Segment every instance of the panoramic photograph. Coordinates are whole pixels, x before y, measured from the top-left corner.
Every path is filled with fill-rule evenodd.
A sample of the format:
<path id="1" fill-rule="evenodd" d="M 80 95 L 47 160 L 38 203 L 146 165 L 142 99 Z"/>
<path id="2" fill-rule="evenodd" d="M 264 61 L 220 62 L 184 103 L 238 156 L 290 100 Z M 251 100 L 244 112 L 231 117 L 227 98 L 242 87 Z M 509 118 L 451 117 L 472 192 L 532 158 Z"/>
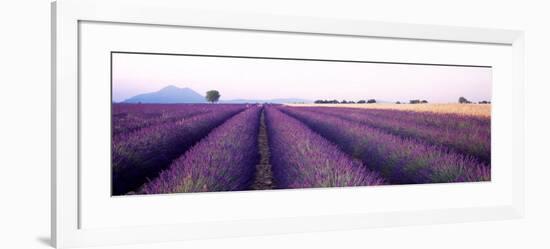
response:
<path id="1" fill-rule="evenodd" d="M 398 63 L 300 58 L 281 58 L 112 52 L 111 69 L 111 194 L 115 196 L 156 194 L 344 187 L 438 183 L 481 182 L 491 181 L 491 114 L 492 68 L 488 66 Z"/>

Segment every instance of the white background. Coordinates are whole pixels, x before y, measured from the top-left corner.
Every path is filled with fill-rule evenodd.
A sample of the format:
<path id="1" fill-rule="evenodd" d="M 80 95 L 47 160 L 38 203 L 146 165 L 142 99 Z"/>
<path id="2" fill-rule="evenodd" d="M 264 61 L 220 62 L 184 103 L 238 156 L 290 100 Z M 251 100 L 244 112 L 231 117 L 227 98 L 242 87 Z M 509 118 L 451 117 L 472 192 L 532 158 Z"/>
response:
<path id="1" fill-rule="evenodd" d="M 521 220 L 460 224 L 404 227 L 351 231 L 240 238 L 150 245 L 115 247 L 110 248 L 297 248 L 363 248 L 367 247 L 384 248 L 491 248 L 500 247 L 523 248 L 548 248 L 550 244 L 547 237 L 550 220 L 550 182 L 550 164 L 547 159 L 549 138 L 548 134 L 549 108 L 547 97 L 550 93 L 548 67 L 550 36 L 549 18 L 543 1 L 503 1 L 489 0 L 431 1 L 427 0 L 401 1 L 392 0 L 376 2 L 362 1 L 279 1 L 202 1 L 189 6 L 196 8 L 307 16 L 351 18 L 402 22 L 521 29 L 526 30 L 527 130 L 527 169 L 526 218 Z M 49 243 L 50 189 L 49 170 L 50 92 L 50 27 L 49 0 L 19 0 L 3 4 L 0 13 L 1 84 L 0 99 L 2 121 L 0 125 L 0 144 L 2 177 L 0 181 L 0 248 L 47 248 Z"/>

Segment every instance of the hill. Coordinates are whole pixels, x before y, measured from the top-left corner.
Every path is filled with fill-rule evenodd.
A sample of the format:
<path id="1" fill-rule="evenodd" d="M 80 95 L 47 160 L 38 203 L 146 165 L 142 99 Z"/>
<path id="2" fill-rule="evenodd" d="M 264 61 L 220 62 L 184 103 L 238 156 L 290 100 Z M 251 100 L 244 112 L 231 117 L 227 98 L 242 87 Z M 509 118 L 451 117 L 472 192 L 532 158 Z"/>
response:
<path id="1" fill-rule="evenodd" d="M 206 103 L 205 97 L 199 94 L 193 90 L 189 88 L 179 88 L 175 86 L 167 86 L 155 92 L 140 94 L 123 101 L 125 103 Z"/>

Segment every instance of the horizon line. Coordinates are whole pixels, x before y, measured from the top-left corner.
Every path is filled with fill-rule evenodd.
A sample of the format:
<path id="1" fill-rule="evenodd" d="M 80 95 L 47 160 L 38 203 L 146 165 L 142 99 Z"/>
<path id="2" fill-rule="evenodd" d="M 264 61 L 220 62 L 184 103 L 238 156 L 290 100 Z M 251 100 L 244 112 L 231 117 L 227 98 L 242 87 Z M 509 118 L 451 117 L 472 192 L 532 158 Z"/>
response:
<path id="1" fill-rule="evenodd" d="M 308 99 L 304 99 L 297 97 L 277 97 L 279 98 L 260 99 L 238 98 L 224 99 L 220 99 L 220 101 L 249 101 L 255 102 L 251 100 L 269 101 L 283 99 L 296 99 L 305 100 L 303 102 L 312 102 L 320 100 L 323 101 L 330 101 L 335 100 L 339 101 L 341 100 L 337 98 L 322 98 Z M 430 102 L 428 99 L 416 98 L 400 101 L 402 100 L 391 100 L 372 98 L 366 98 L 357 100 L 351 99 L 350 100 L 343 98 L 341 101 L 352 101 L 357 102 L 362 100 L 365 101 L 372 99 L 383 102 L 375 102 L 378 103 L 386 103 L 384 104 L 400 102 L 400 104 L 405 104 L 410 101 L 417 100 L 425 100 L 432 104 L 451 104 L 456 102 Z M 173 87 L 179 89 L 188 89 L 194 92 L 200 96 L 204 98 L 205 97 L 190 87 L 181 87 L 170 84 L 163 87 L 156 91 L 151 92 L 147 92 L 138 94 L 126 99 L 117 102 L 113 101 L 113 97 L 111 94 L 111 103 L 123 103 L 128 100 L 137 96 L 145 94 L 149 94 L 157 92 L 169 87 Z M 484 101 L 488 101 L 491 102 L 491 100 L 481 100 L 479 101 L 473 101 L 473 103 Z M 180 103 L 181 104 L 190 104 L 185 102 L 174 102 L 174 104 Z M 148 102 L 151 103 L 165 103 L 163 102 Z M 133 103 L 135 102 L 125 102 L 127 103 Z M 292 103 L 298 103 L 297 101 Z M 458 98 L 463 97 L 462 95 Z M 267 103 L 266 101 L 262 103 Z"/>

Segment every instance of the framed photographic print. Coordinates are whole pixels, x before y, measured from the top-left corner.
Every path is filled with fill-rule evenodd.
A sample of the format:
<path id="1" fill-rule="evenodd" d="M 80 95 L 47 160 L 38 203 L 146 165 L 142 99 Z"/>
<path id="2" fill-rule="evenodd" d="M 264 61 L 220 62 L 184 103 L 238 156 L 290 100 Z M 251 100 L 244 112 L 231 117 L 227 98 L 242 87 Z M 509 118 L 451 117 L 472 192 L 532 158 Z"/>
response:
<path id="1" fill-rule="evenodd" d="M 87 1 L 62 0 L 53 3 L 52 129 L 52 242 L 58 247 L 169 241 L 192 239 L 420 224 L 489 220 L 522 217 L 523 211 L 523 33 L 519 31 L 388 23 L 370 21 L 338 20 L 198 11 L 186 9 L 184 3 L 168 1 Z"/>

